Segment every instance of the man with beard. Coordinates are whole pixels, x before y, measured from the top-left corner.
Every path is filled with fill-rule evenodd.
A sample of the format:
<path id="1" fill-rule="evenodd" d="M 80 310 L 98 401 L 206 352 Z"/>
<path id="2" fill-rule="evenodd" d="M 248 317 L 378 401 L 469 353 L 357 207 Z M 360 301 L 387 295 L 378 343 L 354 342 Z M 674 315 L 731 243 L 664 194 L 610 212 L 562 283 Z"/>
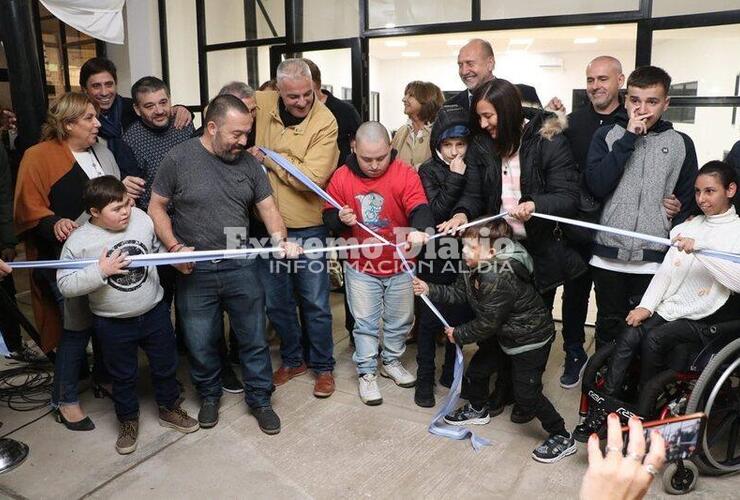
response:
<path id="1" fill-rule="evenodd" d="M 123 140 L 133 153 L 137 168 L 142 177 L 131 175 L 126 178 L 124 183 L 130 198 L 134 199 L 137 207 L 147 211 L 151 195 L 151 187 L 160 164 L 167 152 L 175 146 L 189 139 L 193 134 L 193 124 L 189 123 L 181 128 L 175 127 L 168 86 L 161 80 L 153 76 L 146 76 L 137 81 L 132 87 L 131 92 L 133 103 L 133 109 L 139 119 L 132 122 L 123 135 Z M 177 272 L 171 265 L 157 266 L 161 285 L 164 290 L 164 302 L 170 309 L 174 297 Z M 222 373 L 224 384 L 236 392 L 242 392 L 241 384 L 228 363 Z M 177 314 L 175 331 L 178 339 L 178 348 L 182 351 L 186 350 L 183 343 L 179 314 Z"/>
<path id="2" fill-rule="evenodd" d="M 275 246 L 279 245 L 288 256 L 295 257 L 299 253 L 297 245 L 287 242 L 285 226 L 275 204 L 267 176 L 251 155 L 245 154 L 247 138 L 254 121 L 245 104 L 233 95 L 215 97 L 209 104 L 204 121 L 205 129 L 202 137 L 189 139 L 170 150 L 161 163 L 153 184 L 149 210 L 158 236 L 169 252 L 196 250 L 215 250 L 242 246 L 249 238 L 249 212 L 255 208 L 266 225 Z M 272 371 L 269 349 L 264 333 L 264 292 L 257 275 L 257 259 L 216 260 L 176 266 L 182 274 L 178 275 L 176 300 L 190 360 L 192 382 L 203 400 L 198 417 L 201 427 L 210 428 L 217 424 L 220 398 L 222 394 L 221 365 L 218 346 L 222 331 L 222 314 L 226 312 L 237 338 L 246 402 L 264 433 L 273 434 L 280 432 L 280 419 L 271 407 Z M 166 210 L 171 203 L 173 212 L 172 220 Z"/>
<path id="3" fill-rule="evenodd" d="M 117 92 L 117 70 L 113 62 L 104 57 L 95 57 L 86 61 L 80 69 L 79 83 L 81 88 L 96 104 L 99 112 L 98 118 L 101 124 L 99 133 L 99 137 L 105 140 L 107 147 L 113 154 L 119 167 L 124 184 L 130 192 L 133 187 L 128 177 L 141 177 L 133 153 L 123 140 L 123 133 L 131 124 L 137 121 L 137 114 L 134 109 L 132 99 L 120 96 Z M 183 128 L 192 122 L 192 115 L 183 105 L 171 106 L 171 114 L 175 128 Z"/>
<path id="4" fill-rule="evenodd" d="M 262 260 L 260 272 L 266 291 L 267 314 L 281 339 L 282 366 L 275 372 L 273 379 L 274 385 L 282 385 L 292 378 L 306 373 L 309 367 L 315 372 L 314 397 L 328 397 L 336 390 L 332 372 L 335 362 L 333 355 L 332 318 L 329 300 L 330 286 L 325 254 L 300 258 L 287 269 L 271 260 Z M 337 166 L 339 151 L 337 146 L 338 128 L 336 120 L 329 109 L 316 96 L 310 69 L 303 59 L 286 59 L 277 68 L 277 91 L 257 91 L 256 145 L 272 149 L 286 158 L 319 186 L 325 187 Z M 313 245 L 326 239 L 329 233 L 322 220 L 323 201 L 305 185 L 263 154 L 256 146 L 250 151 L 265 167 L 289 236 L 300 243 L 310 239 Z M 308 359 L 305 359 L 301 342 L 302 330 L 296 313 L 299 305 L 309 346 Z"/>
<path id="5" fill-rule="evenodd" d="M 174 121 L 171 116 L 171 106 L 169 89 L 163 81 L 153 76 L 140 78 L 132 87 L 133 109 L 140 119 L 132 123 L 123 135 L 123 140 L 133 151 L 138 168 L 144 177 L 129 177 L 128 195 L 135 199 L 138 207 L 144 210 L 148 207 L 151 194 L 151 187 L 161 161 L 170 149 L 193 136 L 192 122 L 181 128 L 174 127 Z"/>

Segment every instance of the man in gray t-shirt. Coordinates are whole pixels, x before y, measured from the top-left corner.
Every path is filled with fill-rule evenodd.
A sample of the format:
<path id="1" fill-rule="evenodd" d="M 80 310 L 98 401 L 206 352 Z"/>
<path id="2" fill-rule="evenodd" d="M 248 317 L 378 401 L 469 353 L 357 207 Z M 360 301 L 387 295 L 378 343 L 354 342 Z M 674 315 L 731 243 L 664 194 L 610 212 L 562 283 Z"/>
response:
<path id="1" fill-rule="evenodd" d="M 161 162 L 152 187 L 152 195 L 148 210 L 158 236 L 169 252 L 195 250 L 214 250 L 227 248 L 227 232 L 236 234 L 245 240 L 249 237 L 249 213 L 254 207 L 264 222 L 275 245 L 279 245 L 287 256 L 296 257 L 299 251 L 298 245 L 286 241 L 287 231 L 272 197 L 269 182 L 263 170 L 245 151 L 247 138 L 252 126 L 252 117 L 244 104 L 233 95 L 217 96 L 209 103 L 202 137 L 189 140 L 173 148 Z M 238 341 L 246 401 L 263 432 L 274 435 L 280 431 L 280 419 L 271 408 L 272 372 L 268 345 L 264 333 L 264 291 L 259 280 L 255 259 L 231 259 L 176 265 L 179 271 L 176 302 L 191 360 L 191 378 L 203 401 L 198 417 L 201 427 L 208 428 L 217 425 L 219 403 L 222 392 L 220 359 L 218 349 L 219 338 L 222 334 L 222 313 L 227 312 Z M 166 211 L 172 203 L 174 226 Z"/>

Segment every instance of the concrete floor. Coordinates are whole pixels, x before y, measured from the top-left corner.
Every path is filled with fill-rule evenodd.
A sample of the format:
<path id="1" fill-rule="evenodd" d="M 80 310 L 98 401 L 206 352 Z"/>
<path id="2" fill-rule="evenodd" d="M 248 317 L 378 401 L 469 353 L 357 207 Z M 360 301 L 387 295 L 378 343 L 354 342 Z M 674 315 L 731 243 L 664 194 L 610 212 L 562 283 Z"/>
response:
<path id="1" fill-rule="evenodd" d="M 401 389 L 385 378 L 379 381 L 385 403 L 377 407 L 367 407 L 359 401 L 351 348 L 342 327 L 344 318 L 340 295 L 334 294 L 337 393 L 323 401 L 312 396 L 312 375 L 301 376 L 276 390 L 272 402 L 282 421 L 282 432 L 275 437 L 262 434 L 240 395 L 224 394 L 218 427 L 186 435 L 158 426 L 147 369 L 142 363 L 140 390 L 142 409 L 138 450 L 124 457 L 113 450 L 118 428 L 110 399 L 95 399 L 89 390 L 81 395 L 83 406 L 98 427 L 90 433 L 69 432 L 49 415 L 11 435 L 31 446 L 30 456 L 20 468 L 0 476 L 0 497 L 41 499 L 50 498 L 350 498 L 577 498 L 581 478 L 588 466 L 585 449 L 555 465 L 538 464 L 529 457 L 532 450 L 545 436 L 536 421 L 521 426 L 509 422 L 509 409 L 487 425 L 473 428 L 493 444 L 476 454 L 467 442 L 453 441 L 431 435 L 425 430 L 436 409 L 422 409 L 413 404 L 413 389 Z M 577 423 L 578 390 L 562 390 L 557 383 L 564 359 L 559 345 L 553 350 L 546 374 L 545 391 L 571 427 Z M 718 478 L 702 477 L 690 498 L 737 499 L 740 476 Z M 0 434 L 12 430 L 45 412 L 18 413 L 1 407 L 0 420 L 5 422 Z M 198 402 L 188 382 L 185 409 L 197 415 Z M 415 346 L 410 346 L 403 358 L 408 369 L 415 370 Z M 666 498 L 658 479 L 650 491 L 651 498 Z M 189 381 L 184 359 L 180 368 L 180 381 Z M 272 346 L 273 367 L 280 365 L 276 346 Z M 438 409 L 447 389 L 437 388 Z M 469 357 L 474 349 L 465 349 Z M 593 338 L 589 331 L 589 348 Z"/>

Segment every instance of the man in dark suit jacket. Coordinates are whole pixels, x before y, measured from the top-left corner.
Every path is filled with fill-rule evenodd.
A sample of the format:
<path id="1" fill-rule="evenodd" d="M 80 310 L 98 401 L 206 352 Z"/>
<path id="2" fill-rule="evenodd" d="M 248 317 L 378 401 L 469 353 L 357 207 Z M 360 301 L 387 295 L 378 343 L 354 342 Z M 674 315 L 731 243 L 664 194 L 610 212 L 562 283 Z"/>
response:
<path id="1" fill-rule="evenodd" d="M 495 67 L 495 56 L 491 45 L 488 41 L 481 39 L 473 39 L 461 48 L 458 55 L 458 68 L 459 76 L 467 88 L 448 100 L 445 104 L 456 104 L 469 112 L 473 93 L 476 88 L 494 78 L 493 71 Z M 522 101 L 525 106 L 536 107 L 542 107 L 535 88 L 524 84 L 516 84 L 522 96 Z"/>

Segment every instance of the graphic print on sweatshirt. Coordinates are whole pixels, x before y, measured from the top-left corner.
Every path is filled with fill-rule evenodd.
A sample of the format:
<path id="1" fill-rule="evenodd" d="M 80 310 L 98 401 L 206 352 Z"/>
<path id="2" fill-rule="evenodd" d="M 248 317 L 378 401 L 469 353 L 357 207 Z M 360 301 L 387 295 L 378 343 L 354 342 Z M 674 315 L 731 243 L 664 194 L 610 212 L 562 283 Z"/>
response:
<path id="1" fill-rule="evenodd" d="M 148 267 L 140 267 L 136 268 L 128 269 L 128 273 L 108 277 L 108 283 L 115 289 L 124 292 L 131 292 L 140 288 L 147 279 L 148 275 Z M 117 243 L 108 251 L 107 256 L 110 256 L 114 251 L 119 250 L 124 254 L 130 256 L 148 254 L 147 247 L 141 242 L 137 240 L 124 240 Z"/>
<path id="2" fill-rule="evenodd" d="M 371 228 L 378 229 L 387 227 L 390 223 L 388 219 L 381 219 L 380 216 L 383 208 L 384 202 L 383 196 L 377 193 L 371 192 L 364 195 L 356 195 L 355 198 L 359 201 L 362 217 L 362 222 Z"/>

